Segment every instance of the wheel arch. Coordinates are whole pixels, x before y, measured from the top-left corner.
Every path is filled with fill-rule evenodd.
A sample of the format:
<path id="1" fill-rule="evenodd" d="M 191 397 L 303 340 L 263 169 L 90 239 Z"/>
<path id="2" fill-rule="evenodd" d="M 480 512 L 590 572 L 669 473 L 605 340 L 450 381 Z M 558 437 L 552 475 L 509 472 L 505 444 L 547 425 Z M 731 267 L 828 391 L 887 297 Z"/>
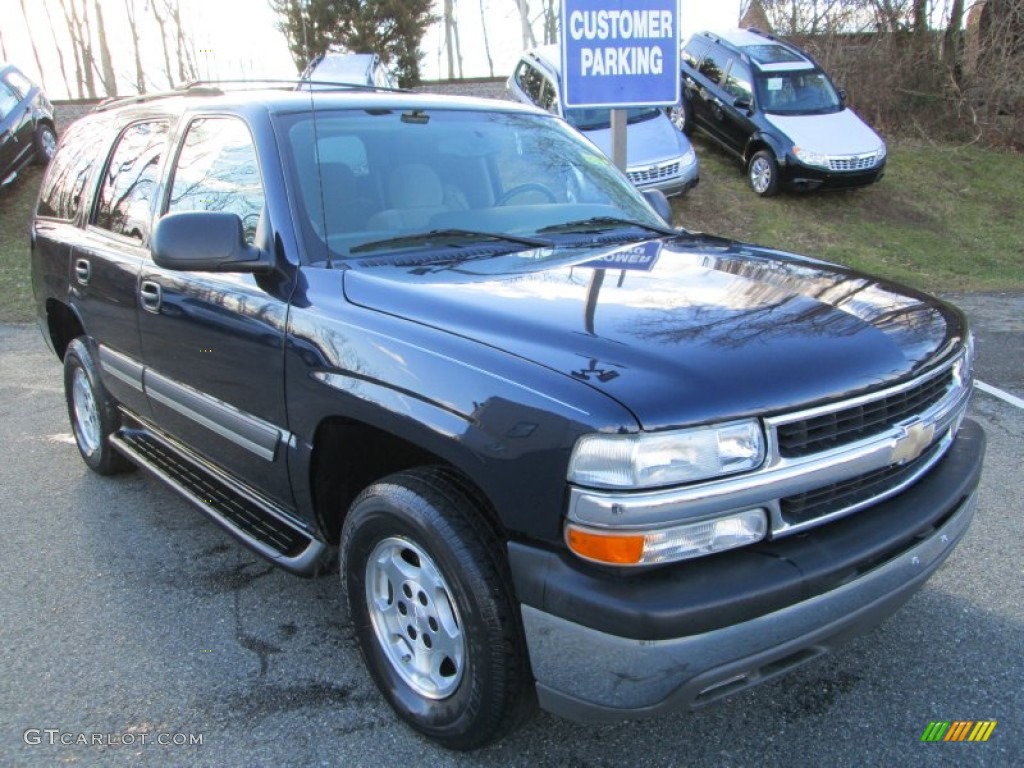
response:
<path id="1" fill-rule="evenodd" d="M 85 334 L 84 326 L 76 312 L 68 305 L 54 298 L 48 298 L 45 303 L 46 324 L 49 340 L 54 351 L 62 362 L 63 361 L 67 348 L 71 341 Z"/>
<path id="2" fill-rule="evenodd" d="M 318 527 L 329 542 L 336 545 L 349 507 L 363 490 L 384 477 L 406 470 L 429 466 L 441 467 L 452 479 L 460 484 L 474 500 L 485 521 L 499 539 L 505 542 L 509 535 L 487 493 L 472 478 L 469 470 L 470 456 L 457 455 L 458 451 L 439 451 L 425 446 L 426 441 L 414 439 L 363 421 L 341 416 L 332 416 L 321 420 L 314 435 L 309 463 L 311 499 Z"/>

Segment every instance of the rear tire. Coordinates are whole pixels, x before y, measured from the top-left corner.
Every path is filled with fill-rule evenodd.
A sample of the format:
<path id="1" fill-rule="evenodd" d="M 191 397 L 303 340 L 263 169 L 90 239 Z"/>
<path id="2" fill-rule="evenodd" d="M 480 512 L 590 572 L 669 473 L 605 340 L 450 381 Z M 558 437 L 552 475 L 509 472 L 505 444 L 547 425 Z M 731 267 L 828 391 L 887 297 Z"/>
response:
<path id="1" fill-rule="evenodd" d="M 515 728 L 530 709 L 531 680 L 518 609 L 500 542 L 486 521 L 478 500 L 468 485 L 448 469 L 426 468 L 393 474 L 366 489 L 353 503 L 343 526 L 338 554 L 343 588 L 361 652 L 378 687 L 396 713 L 412 727 L 449 749 L 468 750 L 491 744 Z"/>
<path id="2" fill-rule="evenodd" d="M 668 116 L 677 129 L 681 131 L 684 135 L 691 136 L 693 132 L 692 108 L 684 94 L 681 99 L 680 103 L 670 108 Z"/>
<path id="3" fill-rule="evenodd" d="M 83 338 L 77 338 L 69 344 L 64 356 L 64 373 L 65 395 L 72 431 L 81 456 L 90 469 L 102 475 L 111 475 L 132 469 L 133 465 L 110 444 L 109 437 L 120 428 L 120 414 L 114 402 L 105 389 L 92 354 Z"/>

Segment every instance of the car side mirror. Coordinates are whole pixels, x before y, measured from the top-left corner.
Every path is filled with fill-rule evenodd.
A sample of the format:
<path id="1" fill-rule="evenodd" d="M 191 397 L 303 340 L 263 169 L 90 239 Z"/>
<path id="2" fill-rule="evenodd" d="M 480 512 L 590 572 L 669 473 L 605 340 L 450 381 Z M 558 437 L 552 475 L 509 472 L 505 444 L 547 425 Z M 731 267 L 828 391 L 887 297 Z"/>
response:
<path id="1" fill-rule="evenodd" d="M 645 190 L 642 195 L 648 203 L 653 209 L 670 227 L 673 226 L 671 205 L 664 193 L 660 190 L 655 189 L 653 190 Z"/>
<path id="2" fill-rule="evenodd" d="M 749 112 L 751 105 L 751 99 L 743 97 L 739 97 L 734 100 L 733 104 L 736 109 Z"/>
<path id="3" fill-rule="evenodd" d="M 269 271 L 273 266 L 270 256 L 260 249 L 246 243 L 242 220 L 237 214 L 211 211 L 185 211 L 167 214 L 156 223 L 151 240 L 152 257 L 157 265 L 167 269 L 182 271 L 261 273 Z"/>
<path id="4" fill-rule="evenodd" d="M 845 106 L 848 98 L 848 94 L 845 88 L 841 87 L 837 89 L 837 94 L 839 98 L 841 104 Z"/>

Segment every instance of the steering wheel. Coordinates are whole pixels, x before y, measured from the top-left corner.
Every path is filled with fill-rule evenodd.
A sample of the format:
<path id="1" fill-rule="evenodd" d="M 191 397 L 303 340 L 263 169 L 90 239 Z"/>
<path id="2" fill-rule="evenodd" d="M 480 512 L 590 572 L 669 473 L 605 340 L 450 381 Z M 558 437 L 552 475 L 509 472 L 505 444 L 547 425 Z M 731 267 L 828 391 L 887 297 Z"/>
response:
<path id="1" fill-rule="evenodd" d="M 498 206 L 507 205 L 510 200 L 519 195 L 534 192 L 543 195 L 549 202 L 553 203 L 557 202 L 557 196 L 547 187 L 539 183 L 531 182 L 513 187 L 503 194 L 496 204 Z"/>

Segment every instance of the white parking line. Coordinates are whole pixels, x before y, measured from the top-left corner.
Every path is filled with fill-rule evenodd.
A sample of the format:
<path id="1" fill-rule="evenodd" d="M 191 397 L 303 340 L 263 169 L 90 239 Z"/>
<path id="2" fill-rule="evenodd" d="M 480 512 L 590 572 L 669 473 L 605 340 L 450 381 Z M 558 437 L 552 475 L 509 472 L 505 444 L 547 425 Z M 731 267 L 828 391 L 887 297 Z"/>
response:
<path id="1" fill-rule="evenodd" d="M 1004 391 L 980 381 L 975 381 L 975 386 L 978 390 L 998 398 L 1020 409 L 1024 409 L 1024 400 Z"/>

